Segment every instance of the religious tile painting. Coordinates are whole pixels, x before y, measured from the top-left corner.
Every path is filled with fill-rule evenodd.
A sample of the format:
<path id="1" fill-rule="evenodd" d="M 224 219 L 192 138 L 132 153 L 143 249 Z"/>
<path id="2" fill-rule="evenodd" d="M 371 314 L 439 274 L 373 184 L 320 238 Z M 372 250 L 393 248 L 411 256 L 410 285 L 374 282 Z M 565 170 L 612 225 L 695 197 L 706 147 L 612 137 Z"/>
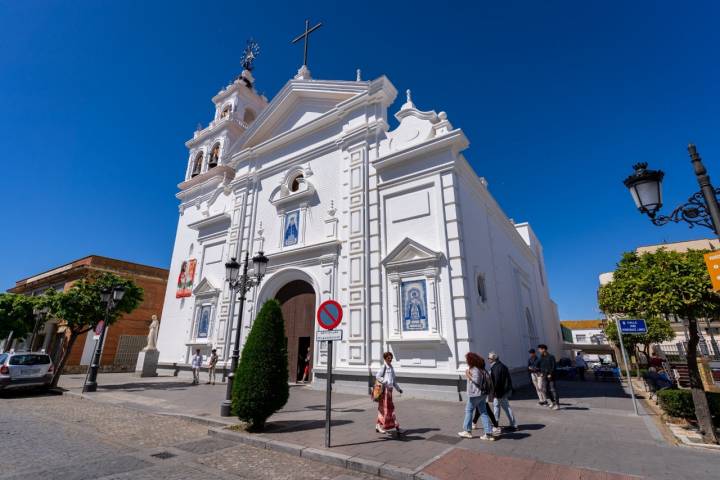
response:
<path id="1" fill-rule="evenodd" d="M 200 309 L 198 317 L 197 330 L 196 338 L 206 338 L 208 337 L 210 322 L 210 317 L 212 309 L 212 305 L 203 305 Z"/>
<path id="2" fill-rule="evenodd" d="M 295 245 L 299 242 L 300 220 L 300 210 L 296 210 L 291 212 L 286 213 L 285 216 L 283 243 L 284 246 L 290 246 Z"/>
<path id="3" fill-rule="evenodd" d="M 428 320 L 426 280 L 414 280 L 412 281 L 405 281 L 401 282 L 402 307 L 402 325 L 403 331 L 428 331 Z"/>
<path id="4" fill-rule="evenodd" d="M 197 261 L 196 259 L 190 259 L 183 262 L 181 268 L 178 278 L 176 293 L 176 298 L 190 297 L 192 295 L 192 291 Z"/>

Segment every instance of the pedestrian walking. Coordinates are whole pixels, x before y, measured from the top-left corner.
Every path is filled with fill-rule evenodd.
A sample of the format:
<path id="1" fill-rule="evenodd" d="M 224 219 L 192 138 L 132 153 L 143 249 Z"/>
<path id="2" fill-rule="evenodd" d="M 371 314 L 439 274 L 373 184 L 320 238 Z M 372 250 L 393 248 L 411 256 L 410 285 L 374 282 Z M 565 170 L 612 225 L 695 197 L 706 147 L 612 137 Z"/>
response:
<path id="1" fill-rule="evenodd" d="M 489 395 L 485 403 L 486 407 L 486 411 L 490 422 L 493 428 L 494 433 L 498 429 L 499 425 L 494 415 L 493 410 L 490 404 L 491 400 L 490 395 Z M 479 428 L 477 424 L 481 416 L 481 412 L 479 408 L 476 408 L 474 414 L 472 422 L 472 427 L 474 431 Z"/>
<path id="2" fill-rule="evenodd" d="M 538 396 L 538 405 L 547 405 L 547 401 L 545 393 L 544 377 L 539 367 L 540 360 L 536 353 L 535 349 L 530 349 L 528 352 L 530 356 L 527 361 L 530 378 Z"/>
<path id="3" fill-rule="evenodd" d="M 465 357 L 468 368 L 465 373 L 467 381 L 467 401 L 464 420 L 463 430 L 457 434 L 464 438 L 473 438 L 472 431 L 472 424 L 473 414 L 476 409 L 479 409 L 481 413 L 480 418 L 482 422 L 484 433 L 480 438 L 487 441 L 494 441 L 495 439 L 492 435 L 492 430 L 488 416 L 486 404 L 487 398 L 492 390 L 492 381 L 490 375 L 485 369 L 485 362 L 483 358 L 472 352 L 468 352 Z"/>
<path id="4" fill-rule="evenodd" d="M 509 429 L 514 432 L 518 429 L 516 419 L 510 405 L 509 400 L 513 392 L 512 378 L 509 369 L 500 360 L 498 355 L 494 352 L 490 352 L 488 356 L 490 363 L 490 375 L 492 380 L 493 414 L 498 424 L 493 430 L 494 435 L 502 433 L 499 425 L 501 409 L 505 412 L 510 424 Z"/>
<path id="5" fill-rule="evenodd" d="M 212 349 L 211 354 L 208 361 L 208 380 L 207 384 L 215 384 L 216 376 L 216 366 L 219 359 L 216 349 Z"/>
<path id="6" fill-rule="evenodd" d="M 547 351 L 547 345 L 541 344 L 537 346 L 540 353 L 540 364 L 539 366 L 542 373 L 546 389 L 546 395 L 549 401 L 549 407 L 554 410 L 559 410 L 559 397 L 557 390 L 555 379 L 555 375 L 556 361 L 554 356 Z"/>
<path id="7" fill-rule="evenodd" d="M 193 376 L 193 380 L 192 384 L 195 385 L 199 384 L 200 380 L 200 371 L 202 364 L 203 357 L 200 349 L 196 349 L 196 354 L 192 357 L 191 364 Z"/>
<path id="8" fill-rule="evenodd" d="M 582 351 L 578 351 L 575 358 L 576 371 L 581 381 L 585 381 L 585 373 L 587 369 L 587 364 L 584 358 Z"/>
<path id="9" fill-rule="evenodd" d="M 403 391 L 398 384 L 393 366 L 392 367 L 393 355 L 390 351 L 383 354 L 384 363 L 383 367 L 379 370 L 376 376 L 376 380 L 380 383 L 382 390 L 379 400 L 377 420 L 375 428 L 377 433 L 387 433 L 395 430 L 399 435 L 401 432 L 397 418 L 393 401 L 393 391 L 396 390 L 402 394 Z"/>

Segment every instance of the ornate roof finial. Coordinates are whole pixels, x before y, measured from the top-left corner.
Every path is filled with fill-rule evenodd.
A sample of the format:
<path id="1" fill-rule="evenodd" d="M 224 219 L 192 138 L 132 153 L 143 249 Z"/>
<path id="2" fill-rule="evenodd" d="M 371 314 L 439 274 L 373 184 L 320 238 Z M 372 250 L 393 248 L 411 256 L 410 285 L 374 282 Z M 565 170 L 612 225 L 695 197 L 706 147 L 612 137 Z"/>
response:
<path id="1" fill-rule="evenodd" d="M 411 90 L 407 88 L 406 93 L 406 102 L 402 105 L 401 110 L 413 109 L 416 107 L 415 106 L 412 101 Z"/>
<path id="2" fill-rule="evenodd" d="M 362 81 L 361 78 L 361 69 L 358 68 L 356 71 L 356 81 L 358 82 Z"/>
<path id="3" fill-rule="evenodd" d="M 241 59 L 241 64 L 244 70 L 251 71 L 254 69 L 254 62 L 260 52 L 260 48 L 258 43 L 254 41 L 251 37 L 247 42 L 246 46 L 243 52 Z"/>

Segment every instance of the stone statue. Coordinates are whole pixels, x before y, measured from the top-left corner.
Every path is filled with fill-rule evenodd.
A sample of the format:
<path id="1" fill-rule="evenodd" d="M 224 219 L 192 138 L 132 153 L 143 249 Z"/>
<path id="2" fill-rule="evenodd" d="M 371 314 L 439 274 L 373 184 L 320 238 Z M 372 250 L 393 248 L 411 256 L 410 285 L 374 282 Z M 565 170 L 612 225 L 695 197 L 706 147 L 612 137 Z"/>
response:
<path id="1" fill-rule="evenodd" d="M 157 350 L 157 339 L 159 326 L 159 322 L 156 315 L 152 315 L 152 320 L 147 338 L 147 344 L 144 350 Z"/>

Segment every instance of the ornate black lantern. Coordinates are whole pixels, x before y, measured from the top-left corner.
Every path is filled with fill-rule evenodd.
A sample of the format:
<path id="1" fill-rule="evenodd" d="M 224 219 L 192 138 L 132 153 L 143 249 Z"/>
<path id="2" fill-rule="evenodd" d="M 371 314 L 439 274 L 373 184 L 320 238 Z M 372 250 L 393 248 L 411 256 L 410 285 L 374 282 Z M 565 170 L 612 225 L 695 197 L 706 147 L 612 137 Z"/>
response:
<path id="1" fill-rule="evenodd" d="M 647 169 L 648 164 L 644 161 L 633 166 L 635 172 L 624 180 L 624 184 L 629 190 L 637 207 L 641 213 L 647 213 L 652 219 L 662 206 L 662 189 L 661 189 L 664 172 L 657 170 L 651 170 Z"/>

